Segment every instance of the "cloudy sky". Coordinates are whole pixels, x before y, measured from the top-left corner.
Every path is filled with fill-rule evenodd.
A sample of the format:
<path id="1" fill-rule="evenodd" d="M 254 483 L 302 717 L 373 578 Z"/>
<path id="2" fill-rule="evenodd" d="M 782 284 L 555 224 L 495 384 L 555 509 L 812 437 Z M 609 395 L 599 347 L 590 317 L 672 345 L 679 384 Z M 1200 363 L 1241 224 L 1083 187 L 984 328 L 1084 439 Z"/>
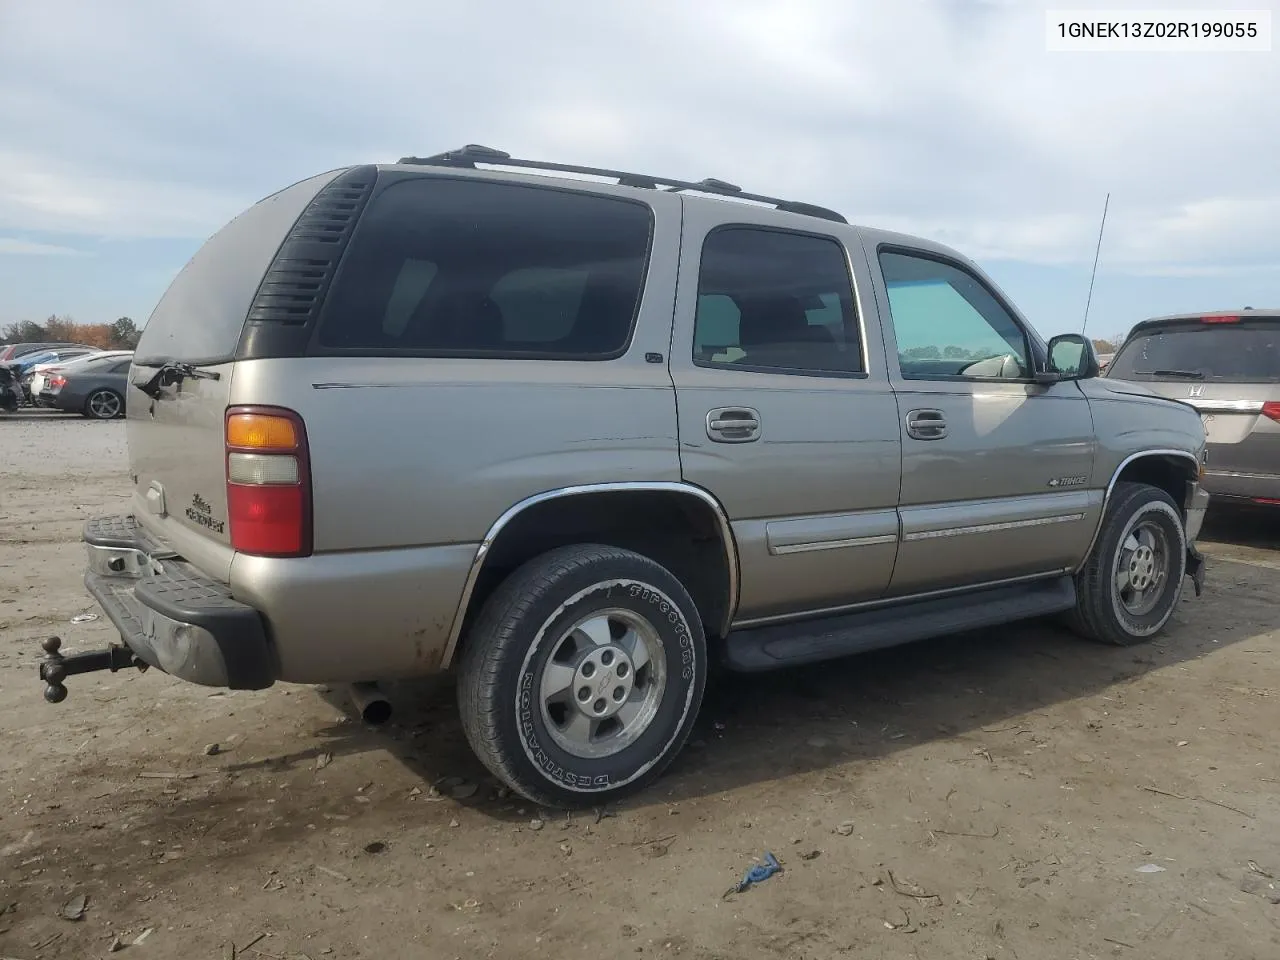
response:
<path id="1" fill-rule="evenodd" d="M 627 168 L 692 179 L 715 175 L 755 190 L 833 206 L 855 222 L 907 230 L 948 242 L 982 263 L 1046 335 L 1080 327 L 1104 196 L 1112 196 L 1088 330 L 1101 337 L 1156 313 L 1250 305 L 1280 307 L 1280 47 L 1271 53 L 1048 53 L 1044 12 L 1049 6 L 1271 9 L 1280 29 L 1280 0 L 1052 4 L 1029 0 L 478 0 L 470 5 L 436 0 L 183 0 L 0 0 L 0 324 L 57 313 L 88 321 L 146 317 L 168 281 L 209 233 L 264 194 L 323 169 L 482 142 L 521 156 Z"/>

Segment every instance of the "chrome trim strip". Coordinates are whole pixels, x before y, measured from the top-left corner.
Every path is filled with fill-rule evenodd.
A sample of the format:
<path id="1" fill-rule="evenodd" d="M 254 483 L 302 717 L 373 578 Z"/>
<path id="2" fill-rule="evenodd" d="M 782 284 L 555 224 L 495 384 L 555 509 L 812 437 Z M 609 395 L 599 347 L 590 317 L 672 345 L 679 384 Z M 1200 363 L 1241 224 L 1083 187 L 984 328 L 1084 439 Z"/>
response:
<path id="1" fill-rule="evenodd" d="M 853 245 L 863 252 L 865 262 L 865 251 L 860 233 L 854 227 L 852 242 L 840 237 L 832 237 L 841 247 L 845 256 L 845 264 L 848 272 L 855 312 L 861 351 L 862 369 L 867 376 L 873 376 L 870 358 L 870 344 L 868 339 L 866 319 L 867 315 L 863 294 L 858 281 L 856 268 L 853 259 Z"/>
<path id="2" fill-rule="evenodd" d="M 1067 515 L 1058 515 L 1047 517 L 930 530 L 908 533 L 902 539 L 906 542 L 973 534 L 980 534 L 1041 526 L 1050 524 L 1079 521 L 1085 518 L 1084 512 Z"/>
<path id="3" fill-rule="evenodd" d="M 734 630 L 781 623 L 796 622 L 863 610 L 868 610 L 971 592 L 979 592 L 986 589 L 1037 581 L 1072 574 L 1070 567 L 1047 572 L 950 588 L 812 610 L 734 621 L 730 628 Z"/>
<path id="4" fill-rule="evenodd" d="M 1078 574 L 1090 557 L 1099 537 L 1106 518 L 1106 513 L 1115 485 L 1124 469 L 1131 463 L 1144 457 L 1155 456 L 1173 456 L 1189 460 L 1192 464 L 1194 476 L 1198 479 L 1200 475 L 1200 462 L 1195 455 L 1186 451 L 1170 449 L 1157 449 L 1137 452 L 1128 456 L 1119 464 L 1108 483 L 1097 525 L 1087 548 L 1080 562 L 1072 572 Z"/>
<path id="5" fill-rule="evenodd" d="M 451 665 L 459 641 L 467 608 L 486 557 L 503 529 L 525 509 L 553 499 L 598 493 L 623 492 L 669 492 L 693 496 L 712 508 L 718 521 L 729 577 L 727 605 L 722 631 L 727 634 L 737 609 L 739 595 L 740 573 L 737 547 L 727 514 L 717 499 L 705 489 L 680 481 L 636 481 L 627 482 L 587 484 L 554 489 L 530 496 L 510 507 L 492 524 L 478 548 L 467 575 L 441 662 L 443 669 Z"/>
<path id="6" fill-rule="evenodd" d="M 1206 476 L 1211 477 L 1231 479 L 1261 480 L 1272 481 L 1280 479 L 1280 475 L 1230 471 L 1224 470 L 1206 470 Z"/>
<path id="7" fill-rule="evenodd" d="M 1207 400 L 1196 398 L 1178 398 L 1183 402 L 1205 413 L 1261 413 L 1264 405 L 1264 401 L 1244 400 Z"/>
<path id="8" fill-rule="evenodd" d="M 855 538 L 769 546 L 769 553 L 775 556 L 853 547 L 870 546 L 897 542 L 898 537 L 894 534 L 881 535 Z"/>

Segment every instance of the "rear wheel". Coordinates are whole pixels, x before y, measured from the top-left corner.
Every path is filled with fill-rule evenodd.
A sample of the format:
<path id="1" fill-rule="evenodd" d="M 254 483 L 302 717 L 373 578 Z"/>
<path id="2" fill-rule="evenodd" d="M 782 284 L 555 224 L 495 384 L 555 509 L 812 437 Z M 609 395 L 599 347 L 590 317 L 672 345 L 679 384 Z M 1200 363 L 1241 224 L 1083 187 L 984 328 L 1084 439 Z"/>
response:
<path id="1" fill-rule="evenodd" d="M 603 803 L 637 791 L 657 777 L 681 749 L 696 718 L 705 685 L 707 662 L 704 636 L 696 608 L 684 587 L 668 570 L 640 554 L 609 546 L 581 545 L 557 549 L 532 560 L 513 573 L 485 603 L 462 653 L 458 690 L 462 720 L 469 743 L 491 772 L 519 793 L 542 805 L 564 807 Z"/>
<path id="2" fill-rule="evenodd" d="M 116 392 L 106 388 L 93 391 L 87 398 L 84 409 L 84 415 L 92 419 L 109 420 L 120 416 L 124 410 L 123 398 Z"/>
<path id="3" fill-rule="evenodd" d="M 1074 630 L 1088 638 L 1116 645 L 1131 645 L 1152 638 L 1166 625 L 1178 603 L 1186 570 L 1187 543 L 1182 517 L 1172 498 L 1165 491 L 1146 484 L 1123 482 L 1116 484 L 1098 541 L 1077 578 L 1078 603 L 1070 618 Z"/>

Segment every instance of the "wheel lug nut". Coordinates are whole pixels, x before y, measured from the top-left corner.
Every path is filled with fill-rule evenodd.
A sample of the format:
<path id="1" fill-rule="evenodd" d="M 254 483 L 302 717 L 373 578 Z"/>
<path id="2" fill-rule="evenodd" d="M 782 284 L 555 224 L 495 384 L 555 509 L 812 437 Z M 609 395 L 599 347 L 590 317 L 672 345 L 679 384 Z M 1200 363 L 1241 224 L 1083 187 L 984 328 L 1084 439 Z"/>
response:
<path id="1" fill-rule="evenodd" d="M 614 656 L 612 651 L 606 650 L 601 654 L 601 662 L 604 666 L 608 666 L 613 662 Z"/>
<path id="2" fill-rule="evenodd" d="M 596 701 L 593 705 L 593 711 L 598 714 L 604 712 L 607 706 L 606 701 L 602 698 Z"/>
<path id="3" fill-rule="evenodd" d="M 582 664 L 581 673 L 583 677 L 592 677 L 596 671 L 595 665 L 589 661 Z"/>

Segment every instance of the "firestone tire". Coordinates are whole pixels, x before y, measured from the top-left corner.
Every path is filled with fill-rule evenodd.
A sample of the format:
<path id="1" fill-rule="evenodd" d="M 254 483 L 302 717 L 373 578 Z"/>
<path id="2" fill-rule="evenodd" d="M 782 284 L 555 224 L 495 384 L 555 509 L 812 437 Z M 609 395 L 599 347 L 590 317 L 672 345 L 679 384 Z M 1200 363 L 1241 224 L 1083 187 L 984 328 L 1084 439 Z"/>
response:
<path id="1" fill-rule="evenodd" d="M 1144 484 L 1125 482 L 1116 483 L 1096 546 L 1076 579 L 1078 599 L 1076 608 L 1067 616 L 1073 630 L 1088 639 L 1125 647 L 1146 641 L 1159 634 L 1174 613 L 1181 595 L 1186 570 L 1187 544 L 1182 516 L 1171 497 L 1161 489 Z"/>
<path id="2" fill-rule="evenodd" d="M 543 806 L 566 808 L 603 804 L 637 792 L 657 778 L 683 747 L 695 722 L 705 686 L 708 663 L 705 638 L 695 604 L 682 584 L 666 568 L 635 552 L 602 545 L 577 545 L 553 550 L 526 563 L 507 578 L 483 606 L 461 654 L 458 695 L 462 724 L 471 747 L 490 771 L 518 793 Z"/>

